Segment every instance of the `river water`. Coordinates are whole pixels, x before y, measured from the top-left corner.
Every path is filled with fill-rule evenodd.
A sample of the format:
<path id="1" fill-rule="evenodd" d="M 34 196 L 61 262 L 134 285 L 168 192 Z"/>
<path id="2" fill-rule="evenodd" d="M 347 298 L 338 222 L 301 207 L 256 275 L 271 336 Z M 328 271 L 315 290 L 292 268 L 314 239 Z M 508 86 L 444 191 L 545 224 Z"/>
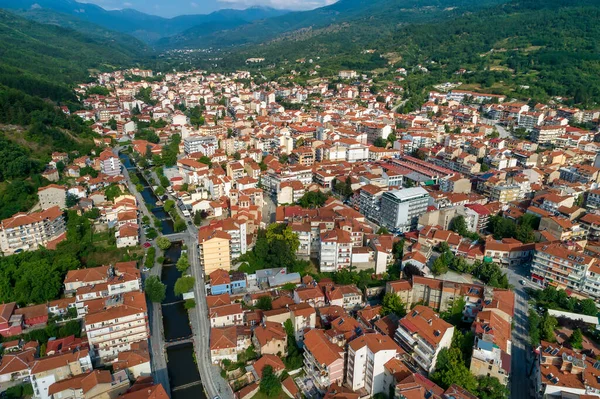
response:
<path id="1" fill-rule="evenodd" d="M 175 281 L 181 276 L 175 265 L 182 252 L 182 243 L 174 243 L 164 254 L 165 260 L 162 267 L 161 280 L 167 287 L 165 300 L 161 303 L 162 311 L 165 342 L 171 342 L 175 340 L 190 338 L 192 334 L 188 313 L 184 306 L 184 302 L 181 296 L 176 296 L 174 292 Z M 174 345 L 167 348 L 167 366 L 171 390 L 170 397 L 174 399 L 207 399 L 202 385 L 194 385 L 186 388 L 180 389 L 177 388 L 200 380 L 198 368 L 194 358 L 194 348 L 192 343 L 183 343 L 178 345 Z M 162 207 L 155 207 L 158 199 L 151 189 L 147 181 L 141 173 L 136 169 L 128 155 L 120 153 L 121 161 L 130 173 L 135 173 L 144 187 L 141 194 L 147 204 L 152 206 L 151 212 L 161 220 L 164 234 L 174 233 L 173 222 L 169 216 Z"/>
<path id="2" fill-rule="evenodd" d="M 118 153 L 121 161 L 130 174 L 135 174 L 144 188 L 140 194 L 149 207 L 152 214 L 158 218 L 161 222 L 162 234 L 170 234 L 174 233 L 174 223 L 168 214 L 164 210 L 162 206 L 155 206 L 159 199 L 152 190 L 147 180 L 139 170 L 135 166 L 129 155 L 122 153 Z"/>

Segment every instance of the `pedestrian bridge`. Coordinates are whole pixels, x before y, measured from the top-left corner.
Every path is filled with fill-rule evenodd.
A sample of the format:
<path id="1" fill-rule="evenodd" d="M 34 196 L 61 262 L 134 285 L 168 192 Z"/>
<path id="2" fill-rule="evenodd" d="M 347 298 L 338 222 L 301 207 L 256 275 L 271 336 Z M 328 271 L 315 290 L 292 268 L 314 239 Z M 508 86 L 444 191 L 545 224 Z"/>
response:
<path id="1" fill-rule="evenodd" d="M 173 388 L 172 391 L 184 390 L 185 389 L 202 384 L 201 380 L 199 380 Z"/>

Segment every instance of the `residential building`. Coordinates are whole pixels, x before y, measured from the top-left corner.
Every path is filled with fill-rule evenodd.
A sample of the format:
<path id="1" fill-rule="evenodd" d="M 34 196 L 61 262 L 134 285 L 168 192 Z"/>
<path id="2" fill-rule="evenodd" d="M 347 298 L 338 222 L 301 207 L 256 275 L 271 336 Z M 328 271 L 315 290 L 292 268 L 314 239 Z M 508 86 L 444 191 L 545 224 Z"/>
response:
<path id="1" fill-rule="evenodd" d="M 320 249 L 319 253 L 320 271 L 323 272 L 333 272 L 350 266 L 351 262 L 353 245 L 352 244 L 352 239 L 349 232 L 341 229 L 333 229 L 320 234 Z"/>
<path id="2" fill-rule="evenodd" d="M 410 188 L 385 192 L 382 196 L 381 203 L 381 221 L 383 225 L 391 229 L 396 229 L 402 232 L 408 232 L 417 228 L 419 217 L 426 212 L 429 200 L 429 193 L 424 189 L 420 187 Z"/>
<path id="3" fill-rule="evenodd" d="M 28 214 L 24 213 L 18 213 L 7 219 L 0 221 L 0 249 L 4 254 L 8 255 L 23 251 L 37 250 L 39 246 L 45 246 L 62 238 L 66 238 L 65 231 L 66 226 L 62 211 L 57 205 L 45 210 Z"/>
<path id="4" fill-rule="evenodd" d="M 56 206 L 60 209 L 66 209 L 66 198 L 67 192 L 65 187 L 58 185 L 54 184 L 50 184 L 50 185 L 38 188 L 38 192 L 39 204 L 43 211 Z"/>
<path id="5" fill-rule="evenodd" d="M 129 292 L 120 295 L 99 299 L 96 306 L 90 306 L 84 319 L 86 332 L 89 342 L 102 362 L 106 362 L 114 360 L 120 352 L 129 351 L 134 343 L 147 340 L 149 334 L 148 317 L 145 296 L 144 292 Z"/>
<path id="6" fill-rule="evenodd" d="M 385 369 L 385 365 L 389 360 L 398 358 L 404 351 L 395 343 L 391 337 L 377 333 L 369 333 L 354 339 L 348 345 L 347 365 L 346 376 L 346 382 L 355 392 L 362 389 L 370 396 L 380 393 L 388 393 L 387 388 L 384 383 Z"/>
<path id="7" fill-rule="evenodd" d="M 123 394 L 129 389 L 130 383 L 129 379 L 125 371 L 117 372 L 113 374 L 107 370 L 94 370 L 92 371 L 53 383 L 48 389 L 49 396 L 56 399 L 61 398 L 83 399 L 102 398 L 115 398 Z"/>
<path id="8" fill-rule="evenodd" d="M 436 367 L 437 358 L 441 350 L 450 347 L 454 330 L 454 326 L 441 319 L 437 313 L 430 308 L 422 305 L 417 305 L 403 318 L 400 320 L 398 328 L 395 335 L 395 339 L 406 352 L 413 360 L 415 365 L 430 373 L 434 371 Z"/>
<path id="9" fill-rule="evenodd" d="M 237 303 L 213 307 L 209 309 L 209 315 L 210 323 L 212 328 L 217 327 L 223 327 L 235 325 L 242 325 L 244 321 L 244 313 L 241 304 Z"/>
<path id="10" fill-rule="evenodd" d="M 205 275 L 209 275 L 214 271 L 218 269 L 222 269 L 226 271 L 230 270 L 231 265 L 230 244 L 231 236 L 227 233 L 223 231 L 214 229 L 201 229 L 199 232 L 199 256 L 200 264 L 204 271 Z"/>
<path id="11" fill-rule="evenodd" d="M 147 377 L 152 375 L 150 354 L 148 348 L 148 341 L 141 341 L 132 344 L 129 351 L 120 352 L 112 365 L 114 371 L 124 370 L 127 374 L 130 380 L 134 381 L 141 377 Z"/>
<path id="12" fill-rule="evenodd" d="M 100 167 L 101 172 L 106 175 L 111 176 L 116 176 L 121 174 L 121 164 L 118 156 L 113 153 L 111 149 L 108 148 L 101 152 L 99 157 Z"/>
<path id="13" fill-rule="evenodd" d="M 280 323 L 266 321 L 260 325 L 254 328 L 253 335 L 253 342 L 254 346 L 261 355 L 270 354 L 280 356 L 287 356 L 287 334 L 283 327 Z"/>
<path id="14" fill-rule="evenodd" d="M 292 322 L 296 343 L 302 346 L 303 344 L 305 332 L 312 330 L 316 327 L 316 313 L 315 308 L 304 302 L 288 306 L 290 313 L 290 318 Z"/>
<path id="15" fill-rule="evenodd" d="M 341 384 L 344 378 L 344 358 L 345 350 L 329 341 L 325 334 L 324 330 L 318 329 L 314 329 L 307 332 L 304 336 L 304 370 L 309 378 L 311 378 L 317 389 L 323 392 L 332 384 L 336 383 Z"/>
<path id="16" fill-rule="evenodd" d="M 92 371 L 92 362 L 88 349 L 45 357 L 35 359 L 30 365 L 29 374 L 33 389 L 35 398 L 46 399 L 50 399 L 52 395 L 49 390 L 51 386 L 57 382 Z"/>

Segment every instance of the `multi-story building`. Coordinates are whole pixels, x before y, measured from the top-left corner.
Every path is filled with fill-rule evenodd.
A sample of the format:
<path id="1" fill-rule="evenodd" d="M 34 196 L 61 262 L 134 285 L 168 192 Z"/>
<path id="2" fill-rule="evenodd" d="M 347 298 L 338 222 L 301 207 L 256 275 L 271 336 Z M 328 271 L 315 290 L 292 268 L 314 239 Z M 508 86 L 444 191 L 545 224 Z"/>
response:
<path id="1" fill-rule="evenodd" d="M 426 212 L 429 200 L 429 193 L 421 187 L 410 188 L 385 192 L 382 196 L 381 203 L 381 223 L 385 226 L 391 229 L 397 229 L 402 232 L 407 232 L 416 229 L 419 217 Z"/>
<path id="2" fill-rule="evenodd" d="M 40 205 L 43 211 L 56 206 L 61 209 L 66 209 L 66 196 L 67 192 L 65 187 L 56 184 L 52 184 L 47 186 L 38 188 L 38 196 Z"/>
<path id="3" fill-rule="evenodd" d="M 62 211 L 57 205 L 48 209 L 38 212 L 28 214 L 24 213 L 18 213 L 7 219 L 0 221 L 0 251 L 8 255 L 23 251 L 37 250 L 39 246 L 46 246 L 54 240 L 59 239 L 65 232 L 65 222 Z"/>
<path id="4" fill-rule="evenodd" d="M 184 150 L 185 154 L 201 153 L 206 156 L 212 156 L 215 152 L 218 147 L 218 142 L 215 136 L 190 136 L 183 139 Z"/>
<path id="5" fill-rule="evenodd" d="M 364 389 L 370 397 L 379 393 L 387 393 L 387 388 L 384 383 L 385 365 L 389 360 L 396 358 L 404 351 L 388 336 L 375 333 L 361 336 L 351 341 L 348 345 L 347 367 L 346 374 L 346 381 L 353 391 Z"/>
<path id="6" fill-rule="evenodd" d="M 304 336 L 304 370 L 308 376 L 312 379 L 318 389 L 323 392 L 332 384 L 336 383 L 341 384 L 344 378 L 344 349 L 332 343 L 326 336 L 324 330 L 318 329 L 314 329 L 307 332 Z"/>
<path id="7" fill-rule="evenodd" d="M 220 306 L 216 306 L 209 309 L 209 316 L 211 328 L 218 327 L 223 327 L 237 325 L 242 325 L 244 321 L 244 313 L 242 307 L 238 302 L 233 304 L 224 305 Z"/>
<path id="8" fill-rule="evenodd" d="M 531 135 L 531 140 L 536 143 L 544 145 L 554 144 L 559 136 L 565 134 L 566 130 L 564 126 L 538 126 L 533 128 Z"/>
<path id="9" fill-rule="evenodd" d="M 333 272 L 350 266 L 352 257 L 352 239 L 349 232 L 340 229 L 334 229 L 321 233 L 320 241 L 320 250 L 319 254 L 320 268 L 321 272 Z"/>
<path id="10" fill-rule="evenodd" d="M 578 251 L 572 246 L 558 242 L 554 243 L 543 242 L 536 244 L 533 258 L 531 266 L 531 277 L 532 281 L 540 285 L 545 286 L 551 285 L 557 288 L 566 289 L 577 291 L 582 291 L 586 285 L 586 274 L 591 266 L 597 264 L 597 260 Z M 596 297 L 600 296 L 598 292 L 592 294 Z"/>
<path id="11" fill-rule="evenodd" d="M 499 202 L 505 204 L 517 200 L 519 197 L 520 191 L 520 187 L 516 185 L 496 185 L 491 187 L 490 186 L 489 200 L 492 202 Z"/>
<path id="12" fill-rule="evenodd" d="M 372 184 L 367 184 L 361 188 L 359 196 L 359 211 L 368 218 L 378 223 L 379 222 L 381 197 L 385 191 L 383 188 L 376 186 Z"/>
<path id="13" fill-rule="evenodd" d="M 143 292 L 131 292 L 114 296 L 101 300 L 96 309 L 88 309 L 88 313 L 84 319 L 86 332 L 90 345 L 94 347 L 96 353 L 102 362 L 114 360 L 120 352 L 131 350 L 131 343 L 147 340 L 149 334 L 148 317 L 145 296 Z"/>
<path id="14" fill-rule="evenodd" d="M 410 355 L 417 366 L 430 373 L 435 370 L 438 355 L 441 349 L 450 347 L 454 331 L 454 327 L 439 317 L 431 308 L 421 305 L 417 305 L 403 318 L 400 320 L 398 328 L 395 335 L 395 339 L 406 352 Z"/>
<path id="15" fill-rule="evenodd" d="M 290 317 L 294 330 L 295 339 L 298 344 L 303 345 L 304 337 L 305 332 L 309 331 L 315 328 L 316 324 L 316 313 L 315 308 L 304 302 L 288 306 Z"/>
<path id="16" fill-rule="evenodd" d="M 205 274 L 208 275 L 218 269 L 222 269 L 226 271 L 230 271 L 231 265 L 230 242 L 231 238 L 229 234 L 223 231 L 211 228 L 209 229 L 201 229 L 199 232 L 199 260 Z"/>
<path id="17" fill-rule="evenodd" d="M 52 396 L 49 390 L 50 386 L 57 382 L 91 371 L 93 367 L 88 348 L 83 350 L 39 358 L 33 361 L 30 365 L 29 372 L 30 378 L 34 392 L 34 397 L 42 399 L 50 399 Z"/>
<path id="18" fill-rule="evenodd" d="M 118 156 L 114 154 L 111 150 L 107 148 L 101 153 L 99 157 L 100 165 L 101 172 L 109 176 L 118 176 L 121 172 L 121 164 Z"/>

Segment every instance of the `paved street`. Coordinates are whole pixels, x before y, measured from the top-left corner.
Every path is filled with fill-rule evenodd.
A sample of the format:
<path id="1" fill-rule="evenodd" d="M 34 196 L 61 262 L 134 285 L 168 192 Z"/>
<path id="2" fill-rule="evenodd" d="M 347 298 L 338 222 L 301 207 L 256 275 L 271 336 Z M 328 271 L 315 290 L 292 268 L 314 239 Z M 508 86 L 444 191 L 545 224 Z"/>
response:
<path id="1" fill-rule="evenodd" d="M 533 392 L 533 385 L 530 376 L 533 360 L 532 351 L 529 342 L 528 325 L 529 297 L 525 290 L 525 286 L 520 283 L 521 280 L 526 279 L 526 267 L 521 267 L 516 270 L 510 268 L 507 272 L 510 284 L 514 287 L 515 297 L 515 305 L 514 328 L 512 334 L 511 375 L 511 399 L 524 399 L 534 397 Z"/>

